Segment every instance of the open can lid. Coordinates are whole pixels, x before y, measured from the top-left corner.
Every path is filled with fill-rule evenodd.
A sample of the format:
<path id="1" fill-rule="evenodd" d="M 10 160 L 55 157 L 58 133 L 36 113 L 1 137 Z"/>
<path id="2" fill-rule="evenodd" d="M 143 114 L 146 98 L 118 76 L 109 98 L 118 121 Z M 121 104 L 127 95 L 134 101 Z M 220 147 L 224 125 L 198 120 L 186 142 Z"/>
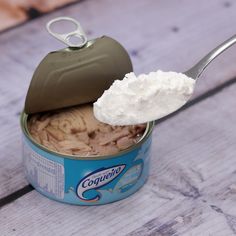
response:
<path id="1" fill-rule="evenodd" d="M 25 113 L 30 114 L 83 104 L 96 101 L 101 96 L 104 91 L 110 87 L 114 80 L 123 78 L 125 74 L 132 71 L 132 64 L 129 56 L 125 49 L 115 40 L 109 37 L 105 36 L 87 42 L 87 37 L 83 35 L 81 44 L 77 45 L 69 45 L 69 47 L 65 49 L 49 53 L 41 62 L 35 71 L 28 90 L 25 103 Z M 59 40 L 63 41 L 68 39 L 64 34 Z M 79 34 L 77 30 L 75 34 Z"/>

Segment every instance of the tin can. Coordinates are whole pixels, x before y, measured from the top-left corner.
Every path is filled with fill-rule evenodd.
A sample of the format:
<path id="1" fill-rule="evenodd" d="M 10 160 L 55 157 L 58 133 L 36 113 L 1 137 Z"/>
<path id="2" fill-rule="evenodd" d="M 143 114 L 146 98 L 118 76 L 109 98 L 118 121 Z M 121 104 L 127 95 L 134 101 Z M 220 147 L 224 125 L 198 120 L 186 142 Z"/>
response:
<path id="1" fill-rule="evenodd" d="M 148 123 L 145 132 L 139 142 L 130 148 L 115 155 L 109 156 L 83 157 L 64 155 L 51 151 L 37 143 L 32 139 L 27 128 L 27 121 L 28 115 L 22 112 L 21 121 L 21 125 L 23 133 L 23 160 L 26 178 L 37 191 L 51 199 L 66 203 L 81 205 L 97 205 L 109 203 L 120 200 L 127 197 L 135 192 L 145 184 L 149 174 L 150 151 L 152 136 L 152 132 L 154 124 L 153 122 Z"/>
<path id="2" fill-rule="evenodd" d="M 108 203 L 123 199 L 137 191 L 144 184 L 148 177 L 150 156 L 151 136 L 154 123 L 152 122 L 148 123 L 145 132 L 139 142 L 130 148 L 115 155 L 110 156 L 82 157 L 65 155 L 51 151 L 36 142 L 30 135 L 27 125 L 27 121 L 31 114 L 63 108 L 92 102 L 99 98 L 105 89 L 109 88 L 115 79 L 122 79 L 125 74 L 132 71 L 132 64 L 128 54 L 124 48 L 115 40 L 106 36 L 88 41 L 81 28 L 78 22 L 73 19 L 66 17 L 62 17 L 53 20 L 47 24 L 49 32 L 61 41 L 65 42 L 69 47 L 64 49 L 49 53 L 41 62 L 36 69 L 30 84 L 26 98 L 24 110 L 21 116 L 21 126 L 23 134 L 23 161 L 26 177 L 31 184 L 36 190 L 49 198 L 62 202 L 80 205 L 96 205 Z M 60 20 L 67 20 L 71 21 L 77 25 L 77 30 L 66 35 L 61 35 L 54 33 L 50 30 L 50 24 Z M 75 36 L 81 37 L 82 43 L 76 45 L 68 43 L 68 37 Z"/>

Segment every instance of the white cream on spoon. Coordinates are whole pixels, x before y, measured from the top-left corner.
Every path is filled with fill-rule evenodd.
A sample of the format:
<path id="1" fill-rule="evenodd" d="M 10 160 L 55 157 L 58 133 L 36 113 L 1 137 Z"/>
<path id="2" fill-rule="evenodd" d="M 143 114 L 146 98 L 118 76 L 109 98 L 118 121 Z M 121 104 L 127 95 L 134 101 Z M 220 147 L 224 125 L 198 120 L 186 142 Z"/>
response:
<path id="1" fill-rule="evenodd" d="M 183 106 L 188 101 L 194 90 L 195 80 L 192 79 L 181 73 L 157 71 L 158 72 L 152 72 L 148 74 L 142 74 L 137 77 L 132 73 L 127 74 L 123 80 L 116 80 L 109 89 L 105 91 L 103 95 L 94 104 L 94 114 L 97 119 L 105 123 L 112 125 L 129 125 L 142 123 L 161 118 L 173 112 Z"/>

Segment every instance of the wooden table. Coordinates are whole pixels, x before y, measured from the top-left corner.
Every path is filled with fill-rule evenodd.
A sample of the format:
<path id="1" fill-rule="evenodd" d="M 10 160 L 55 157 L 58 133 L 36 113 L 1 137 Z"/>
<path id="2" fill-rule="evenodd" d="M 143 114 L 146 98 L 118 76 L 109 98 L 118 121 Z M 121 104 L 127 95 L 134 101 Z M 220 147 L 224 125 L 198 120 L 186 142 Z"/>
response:
<path id="1" fill-rule="evenodd" d="M 117 39 L 126 47 L 132 58 L 135 72 L 140 73 L 160 69 L 165 70 L 184 71 L 190 67 L 210 50 L 229 37 L 236 33 L 236 2 L 232 0 L 218 0 L 200 1 L 176 0 L 169 1 L 143 0 L 118 1 L 104 0 L 89 0 L 70 5 L 4 32 L 0 36 L 0 125 L 1 129 L 0 136 L 0 236 L 17 235 L 69 235 L 94 236 L 127 235 L 131 236 L 150 235 L 165 236 L 170 235 L 223 236 L 236 235 L 236 101 L 235 97 L 236 85 L 236 47 L 233 47 L 218 58 L 207 70 L 199 81 L 192 101 L 178 112 L 169 117 L 158 122 L 153 134 L 153 142 L 150 178 L 145 186 L 134 195 L 124 200 L 108 205 L 93 207 L 82 207 L 63 204 L 45 198 L 28 185 L 23 173 L 21 151 L 21 133 L 19 125 L 19 115 L 23 107 L 25 97 L 34 69 L 46 53 L 64 47 L 49 36 L 44 27 L 48 20 L 61 15 L 73 16 L 79 20 L 90 38 L 105 34 Z"/>

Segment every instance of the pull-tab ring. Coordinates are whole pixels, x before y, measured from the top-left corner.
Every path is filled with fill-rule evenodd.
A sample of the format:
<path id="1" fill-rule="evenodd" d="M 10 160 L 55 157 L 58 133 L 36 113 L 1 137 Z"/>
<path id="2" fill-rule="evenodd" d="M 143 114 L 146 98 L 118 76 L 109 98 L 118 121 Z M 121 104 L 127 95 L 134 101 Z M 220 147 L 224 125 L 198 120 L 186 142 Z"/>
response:
<path id="1" fill-rule="evenodd" d="M 82 28 L 79 22 L 72 18 L 68 17 L 60 17 L 53 19 L 47 23 L 46 27 L 48 32 L 54 37 L 67 45 L 67 46 L 72 47 L 76 47 L 80 48 L 84 46 L 87 42 L 87 37 Z M 61 21 L 69 21 L 76 25 L 76 30 L 65 34 L 60 34 L 52 31 L 51 28 L 52 24 L 53 24 Z M 76 37 L 81 40 L 80 41 L 79 43 L 73 43 L 69 40 L 73 37 Z"/>

